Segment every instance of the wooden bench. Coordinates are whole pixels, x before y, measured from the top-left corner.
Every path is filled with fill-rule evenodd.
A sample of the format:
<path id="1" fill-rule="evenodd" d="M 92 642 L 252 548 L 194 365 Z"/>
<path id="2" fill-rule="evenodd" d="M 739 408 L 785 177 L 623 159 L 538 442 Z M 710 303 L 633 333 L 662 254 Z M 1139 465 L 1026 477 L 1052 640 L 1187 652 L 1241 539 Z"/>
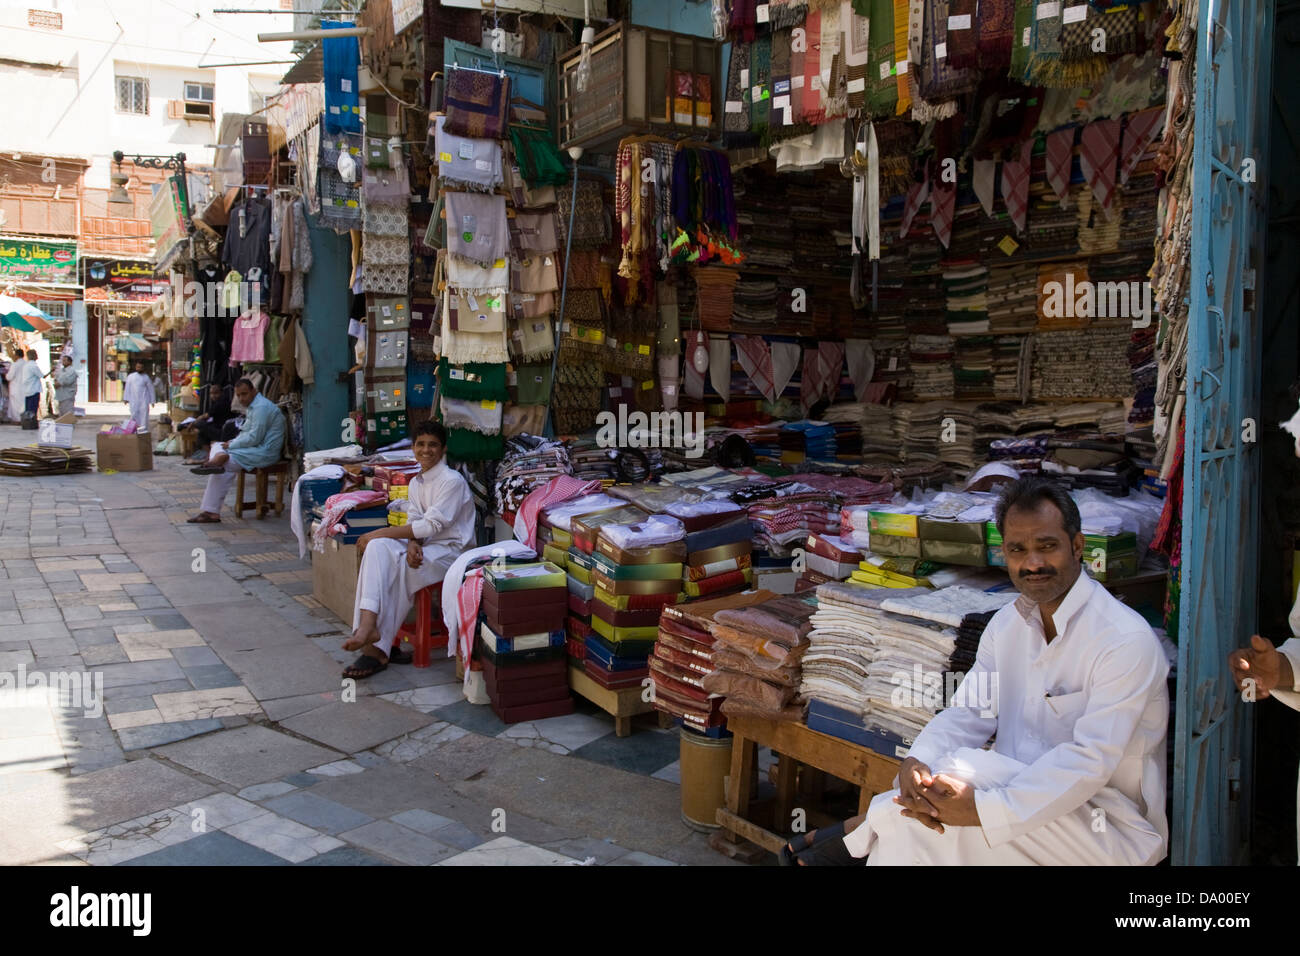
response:
<path id="1" fill-rule="evenodd" d="M 282 460 L 272 465 L 260 467 L 250 470 L 241 469 L 238 474 L 234 509 L 235 517 L 242 519 L 244 510 L 255 508 L 259 520 L 264 518 L 270 506 L 268 502 L 269 479 L 274 476 L 276 480 L 276 492 L 274 506 L 276 516 L 280 516 L 284 509 L 284 492 L 291 462 L 287 460 Z M 251 473 L 255 478 L 255 502 L 251 503 L 245 501 L 245 476 Z"/>
<path id="2" fill-rule="evenodd" d="M 716 819 L 723 829 L 709 840 L 712 847 L 728 855 L 743 855 L 738 846 L 745 839 L 775 854 L 787 841 L 796 801 L 796 770 L 801 764 L 841 779 L 860 788 L 858 812 L 865 812 L 873 796 L 891 789 L 901 761 L 853 743 L 812 730 L 801 723 L 771 721 L 750 717 L 729 717 L 727 726 L 734 736 L 731 766 L 726 788 L 726 806 L 718 810 Z M 756 822 L 753 804 L 757 778 L 757 747 L 766 746 L 779 757 L 771 829 Z"/>
<path id="3" fill-rule="evenodd" d="M 619 738 L 631 735 L 633 717 L 643 713 L 648 713 L 654 710 L 653 704 L 643 699 L 644 687 L 638 686 L 614 690 L 603 687 L 589 676 L 582 667 L 570 665 L 568 672 L 570 689 L 614 717 L 616 734 Z M 660 713 L 660 727 L 668 726 L 670 719 L 668 715 Z"/>

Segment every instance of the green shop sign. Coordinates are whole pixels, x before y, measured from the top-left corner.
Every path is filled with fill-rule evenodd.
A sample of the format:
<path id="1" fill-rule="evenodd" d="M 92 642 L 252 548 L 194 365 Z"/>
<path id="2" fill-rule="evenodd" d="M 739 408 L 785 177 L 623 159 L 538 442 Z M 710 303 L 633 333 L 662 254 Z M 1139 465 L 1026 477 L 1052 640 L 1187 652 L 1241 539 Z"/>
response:
<path id="1" fill-rule="evenodd" d="M 76 241 L 45 241 L 26 239 L 18 237 L 0 237 L 0 281 L 15 280 L 51 283 L 78 284 L 78 266 L 77 245 Z"/>

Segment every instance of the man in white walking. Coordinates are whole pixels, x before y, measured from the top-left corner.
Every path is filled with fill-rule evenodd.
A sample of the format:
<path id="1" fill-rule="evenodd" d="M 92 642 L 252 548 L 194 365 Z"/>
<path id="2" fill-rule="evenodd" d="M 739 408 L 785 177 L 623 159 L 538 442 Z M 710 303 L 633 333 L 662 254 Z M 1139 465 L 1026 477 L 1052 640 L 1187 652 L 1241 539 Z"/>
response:
<path id="1" fill-rule="evenodd" d="M 156 399 L 153 383 L 145 372 L 143 362 L 136 361 L 134 370 L 127 378 L 124 390 L 124 399 L 129 405 L 131 418 L 136 422 L 138 432 L 147 432 L 148 426 L 149 409 Z"/>

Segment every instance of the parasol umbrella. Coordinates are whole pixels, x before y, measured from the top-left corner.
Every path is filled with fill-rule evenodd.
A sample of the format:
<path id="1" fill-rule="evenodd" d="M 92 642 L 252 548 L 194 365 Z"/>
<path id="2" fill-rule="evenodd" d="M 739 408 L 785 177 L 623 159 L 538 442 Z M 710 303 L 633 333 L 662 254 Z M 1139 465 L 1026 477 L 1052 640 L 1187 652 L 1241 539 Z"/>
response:
<path id="1" fill-rule="evenodd" d="M 130 333 L 117 336 L 114 345 L 116 350 L 128 352 L 142 352 L 149 351 L 152 347 L 148 340 L 138 334 Z"/>
<path id="2" fill-rule="evenodd" d="M 0 293 L 0 327 L 7 327 L 26 332 L 43 332 L 52 329 L 53 318 L 19 297 Z"/>

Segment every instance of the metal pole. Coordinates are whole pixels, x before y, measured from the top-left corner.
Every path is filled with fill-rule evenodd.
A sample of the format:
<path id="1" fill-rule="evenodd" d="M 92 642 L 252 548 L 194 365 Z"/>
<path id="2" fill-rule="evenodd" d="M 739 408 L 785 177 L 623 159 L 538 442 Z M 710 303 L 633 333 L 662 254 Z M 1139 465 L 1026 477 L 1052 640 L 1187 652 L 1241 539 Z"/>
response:
<path id="1" fill-rule="evenodd" d="M 296 31 L 269 33 L 258 33 L 258 42 L 268 42 L 298 40 L 321 40 L 331 38 L 360 37 L 369 35 L 373 32 L 371 27 L 353 27 L 334 29 L 312 29 Z"/>

